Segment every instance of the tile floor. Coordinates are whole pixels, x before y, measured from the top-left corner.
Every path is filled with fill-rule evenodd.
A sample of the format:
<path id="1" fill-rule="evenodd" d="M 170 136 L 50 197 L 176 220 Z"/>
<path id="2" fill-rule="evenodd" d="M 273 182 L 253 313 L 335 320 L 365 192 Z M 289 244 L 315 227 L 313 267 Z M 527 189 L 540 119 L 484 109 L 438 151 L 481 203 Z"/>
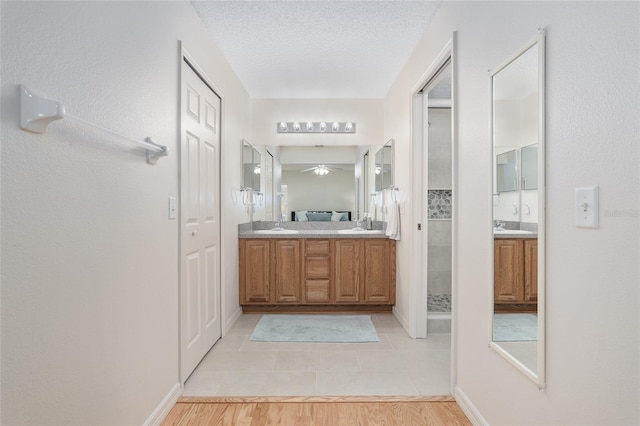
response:
<path id="1" fill-rule="evenodd" d="M 293 343 L 251 342 L 249 338 L 261 314 L 246 314 L 241 316 L 227 335 L 217 343 L 205 357 L 185 384 L 184 396 L 284 396 L 395 395 L 399 396 L 422 395 L 450 395 L 450 334 L 430 335 L 428 339 L 411 339 L 392 314 L 371 314 L 372 320 L 376 328 L 380 341 L 376 343 Z"/>

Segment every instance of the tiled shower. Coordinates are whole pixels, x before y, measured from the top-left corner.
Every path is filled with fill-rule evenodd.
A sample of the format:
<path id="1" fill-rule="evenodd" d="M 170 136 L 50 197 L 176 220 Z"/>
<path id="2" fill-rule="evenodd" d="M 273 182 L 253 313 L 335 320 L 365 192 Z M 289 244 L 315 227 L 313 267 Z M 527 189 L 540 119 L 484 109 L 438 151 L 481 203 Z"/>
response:
<path id="1" fill-rule="evenodd" d="M 427 272 L 428 287 L 427 308 L 427 329 L 429 334 L 450 333 L 451 329 L 452 235 L 452 167 L 451 124 L 451 108 L 429 108 L 428 115 L 429 125 L 428 132 L 428 197 Z"/>

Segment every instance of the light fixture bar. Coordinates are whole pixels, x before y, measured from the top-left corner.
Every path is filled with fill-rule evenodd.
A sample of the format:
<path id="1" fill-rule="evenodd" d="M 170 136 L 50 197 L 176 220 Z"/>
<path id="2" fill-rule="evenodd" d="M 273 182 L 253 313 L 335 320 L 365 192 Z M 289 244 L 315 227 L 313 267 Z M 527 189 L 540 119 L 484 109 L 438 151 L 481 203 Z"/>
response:
<path id="1" fill-rule="evenodd" d="M 330 133 L 334 134 L 339 133 L 356 133 L 356 124 L 353 122 L 338 122 L 326 121 L 324 122 L 278 122 L 276 125 L 277 133 Z"/>

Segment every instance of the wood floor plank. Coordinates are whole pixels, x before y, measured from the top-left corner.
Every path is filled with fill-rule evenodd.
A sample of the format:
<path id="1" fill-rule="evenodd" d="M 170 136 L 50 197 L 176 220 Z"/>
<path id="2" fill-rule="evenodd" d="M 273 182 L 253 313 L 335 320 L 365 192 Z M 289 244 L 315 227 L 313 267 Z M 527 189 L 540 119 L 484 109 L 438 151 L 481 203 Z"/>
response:
<path id="1" fill-rule="evenodd" d="M 230 425 L 254 426 L 289 425 L 293 426 L 380 425 L 388 426 L 399 425 L 457 425 L 466 426 L 471 424 L 455 401 L 376 401 L 370 400 L 365 402 L 343 401 L 338 400 L 318 402 L 243 402 L 238 400 L 233 402 L 177 402 L 163 423 L 164 426 Z"/>

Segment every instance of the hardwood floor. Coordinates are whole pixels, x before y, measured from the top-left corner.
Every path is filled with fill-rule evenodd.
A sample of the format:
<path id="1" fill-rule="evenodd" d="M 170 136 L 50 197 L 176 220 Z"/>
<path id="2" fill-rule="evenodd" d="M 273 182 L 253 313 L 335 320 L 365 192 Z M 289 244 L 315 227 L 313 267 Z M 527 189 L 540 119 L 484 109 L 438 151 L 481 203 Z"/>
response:
<path id="1" fill-rule="evenodd" d="M 323 426 L 377 425 L 400 425 L 404 426 L 423 425 L 472 425 L 452 397 L 310 397 L 268 398 L 261 398 L 181 398 L 164 421 L 162 425 L 249 425 L 253 426 L 270 425 L 302 426 L 306 425 Z"/>

